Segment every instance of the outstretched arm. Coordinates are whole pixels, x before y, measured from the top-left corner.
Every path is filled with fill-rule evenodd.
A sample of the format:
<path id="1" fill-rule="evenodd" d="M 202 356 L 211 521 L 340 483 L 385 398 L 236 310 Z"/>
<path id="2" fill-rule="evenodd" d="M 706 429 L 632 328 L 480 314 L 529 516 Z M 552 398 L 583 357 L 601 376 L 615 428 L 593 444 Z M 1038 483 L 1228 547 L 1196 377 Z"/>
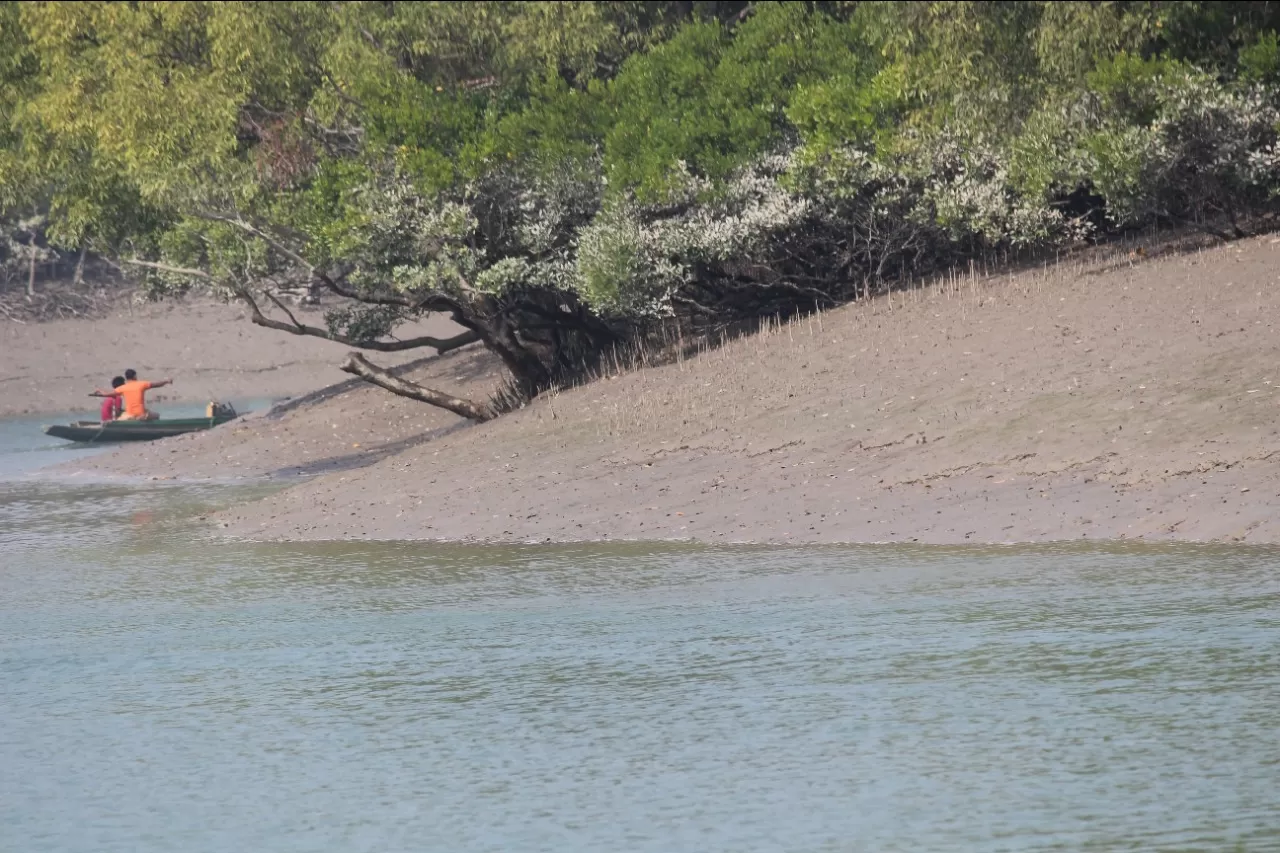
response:
<path id="1" fill-rule="evenodd" d="M 156 381 L 149 383 L 151 388 L 157 388 L 172 384 L 173 381 L 170 377 L 165 379 Z"/>

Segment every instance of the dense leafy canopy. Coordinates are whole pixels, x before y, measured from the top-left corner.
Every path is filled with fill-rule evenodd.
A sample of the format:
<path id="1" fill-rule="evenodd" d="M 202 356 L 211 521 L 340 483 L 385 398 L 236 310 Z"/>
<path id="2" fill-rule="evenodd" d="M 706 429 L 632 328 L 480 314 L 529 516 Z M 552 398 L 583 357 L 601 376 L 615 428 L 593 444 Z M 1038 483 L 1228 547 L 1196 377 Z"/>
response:
<path id="1" fill-rule="evenodd" d="M 841 301 L 896 274 L 1004 248 L 1061 245 L 1126 227 L 1194 222 L 1230 237 L 1274 205 L 1280 184 L 1280 4 L 1257 2 L 16 2 L 0 2 L 0 205 L 13 256 L 35 227 L 54 245 L 85 245 L 135 263 L 155 292 L 204 284 L 264 309 L 290 288 L 321 288 L 346 300 L 330 314 L 325 333 L 358 344 L 384 339 L 402 319 L 427 311 L 445 311 L 498 352 L 532 393 L 590 352 L 665 316 L 712 321 Z"/>

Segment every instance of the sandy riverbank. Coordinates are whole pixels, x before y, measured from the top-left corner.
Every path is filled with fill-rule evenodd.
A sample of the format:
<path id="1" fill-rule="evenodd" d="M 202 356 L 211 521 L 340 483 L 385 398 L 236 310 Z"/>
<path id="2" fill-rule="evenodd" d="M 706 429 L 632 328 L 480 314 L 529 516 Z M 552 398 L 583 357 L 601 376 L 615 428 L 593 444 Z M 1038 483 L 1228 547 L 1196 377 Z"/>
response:
<path id="1" fill-rule="evenodd" d="M 182 478 L 316 475 L 219 519 L 233 536 L 296 539 L 367 538 L 531 541 L 598 539 L 689 539 L 712 542 L 1000 542 L 1132 538 L 1164 540 L 1280 542 L 1280 250 L 1280 238 L 1264 237 L 1189 254 L 1168 254 L 1133 265 L 1121 252 L 1015 275 L 947 281 L 745 338 L 681 363 L 643 369 L 543 399 L 499 421 L 478 426 L 366 387 L 206 434 L 115 451 L 69 472 Z M 418 379 L 478 395 L 498 378 L 495 364 L 473 346 L 414 367 Z"/>

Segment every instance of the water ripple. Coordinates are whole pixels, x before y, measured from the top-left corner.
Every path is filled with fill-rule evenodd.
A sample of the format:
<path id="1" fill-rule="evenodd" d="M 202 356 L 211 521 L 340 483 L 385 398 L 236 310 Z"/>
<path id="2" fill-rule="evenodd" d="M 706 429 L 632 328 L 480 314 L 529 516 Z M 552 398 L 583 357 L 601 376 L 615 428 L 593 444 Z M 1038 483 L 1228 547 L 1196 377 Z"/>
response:
<path id="1" fill-rule="evenodd" d="M 30 851 L 648 851 L 950 851 L 1280 849 L 1280 763 L 1272 746 L 1280 720 L 1280 574 L 1275 550 L 1204 548 L 697 548 L 629 545 L 492 549 L 388 544 L 264 545 L 207 541 L 187 519 L 240 493 L 212 487 L 152 489 L 0 484 L 0 849 Z"/>

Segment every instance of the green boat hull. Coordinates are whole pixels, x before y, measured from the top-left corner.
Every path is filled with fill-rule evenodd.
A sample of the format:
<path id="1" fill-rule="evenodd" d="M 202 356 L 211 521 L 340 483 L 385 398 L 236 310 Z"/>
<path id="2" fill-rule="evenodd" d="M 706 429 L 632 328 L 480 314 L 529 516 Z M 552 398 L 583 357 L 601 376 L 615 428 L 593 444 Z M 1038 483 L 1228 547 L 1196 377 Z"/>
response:
<path id="1" fill-rule="evenodd" d="M 105 423 L 81 421 L 66 425 L 45 426 L 44 432 L 53 437 L 81 443 L 108 443 L 138 441 L 150 441 L 205 430 L 233 420 L 235 416 L 142 421 L 112 421 Z"/>

